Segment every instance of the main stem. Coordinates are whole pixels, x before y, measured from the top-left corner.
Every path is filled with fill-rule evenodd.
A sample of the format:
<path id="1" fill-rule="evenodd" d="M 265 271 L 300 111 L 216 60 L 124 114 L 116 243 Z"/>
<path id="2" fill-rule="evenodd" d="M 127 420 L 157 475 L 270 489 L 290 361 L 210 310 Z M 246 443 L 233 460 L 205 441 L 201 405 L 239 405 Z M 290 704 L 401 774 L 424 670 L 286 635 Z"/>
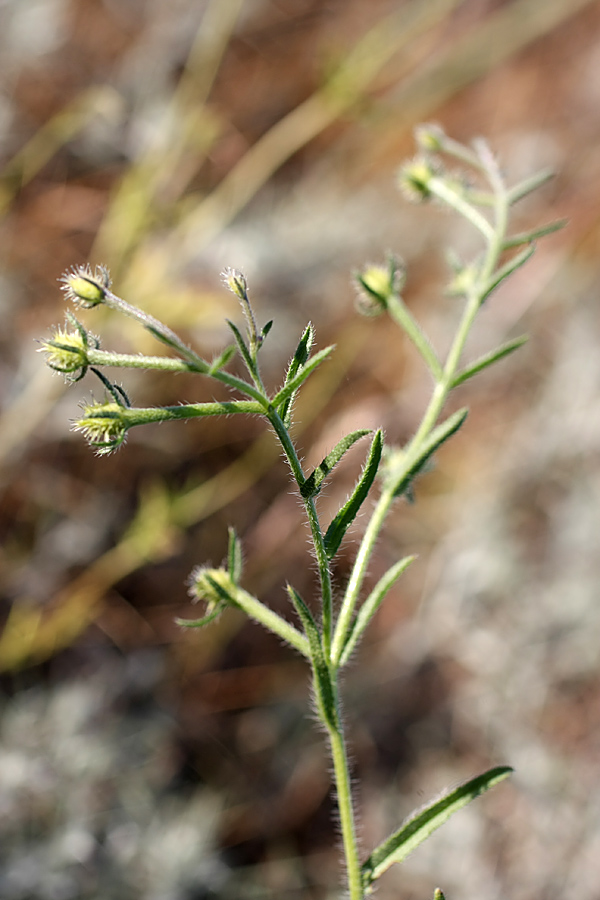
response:
<path id="1" fill-rule="evenodd" d="M 356 829 L 352 800 L 350 776 L 343 731 L 339 715 L 336 715 L 336 728 L 327 726 L 328 733 L 334 769 L 334 774 L 344 853 L 349 894 L 349 900 L 363 900 L 364 896 L 361 867 L 358 852 Z M 331 674 L 337 703 L 338 683 L 337 669 Z"/>
<path id="2" fill-rule="evenodd" d="M 304 501 L 308 522 L 310 527 L 320 580 L 322 600 L 322 637 L 325 656 L 329 659 L 332 625 L 332 587 L 330 566 L 327 554 L 322 530 L 319 522 L 314 499 L 310 498 Z M 300 490 L 304 482 L 304 473 L 294 445 L 287 428 L 276 410 L 272 409 L 267 414 L 270 422 L 274 429 L 280 441 L 297 485 Z"/>
<path id="3" fill-rule="evenodd" d="M 332 721 L 323 721 L 328 733 L 334 769 L 334 776 L 348 879 L 349 900 L 364 900 L 361 869 L 358 852 L 355 820 L 352 802 L 350 774 L 338 701 L 338 665 L 330 665 L 330 675 L 335 701 L 335 714 Z M 304 502 L 313 541 L 321 585 L 322 601 L 322 641 L 324 657 L 329 660 L 330 655 L 332 623 L 332 588 L 330 567 L 323 536 L 314 501 L 311 497 Z M 300 489 L 304 481 L 304 472 L 288 430 L 276 410 L 269 410 L 268 417 L 280 441 L 297 485 Z"/>

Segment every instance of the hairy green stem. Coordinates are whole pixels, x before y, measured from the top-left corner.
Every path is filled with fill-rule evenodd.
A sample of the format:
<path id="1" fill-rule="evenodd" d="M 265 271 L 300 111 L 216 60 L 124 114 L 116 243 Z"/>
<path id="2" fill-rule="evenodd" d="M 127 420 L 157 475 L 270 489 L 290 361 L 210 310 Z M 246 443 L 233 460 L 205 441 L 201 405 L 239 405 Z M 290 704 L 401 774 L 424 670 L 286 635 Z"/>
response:
<path id="1" fill-rule="evenodd" d="M 292 646 L 306 658 L 310 660 L 311 656 L 308 641 L 296 628 L 252 595 L 237 586 L 231 594 L 230 600 L 251 618 Z"/>
<path id="2" fill-rule="evenodd" d="M 333 666 L 339 666 L 370 560 L 379 535 L 396 496 L 396 490 L 409 470 L 414 458 L 435 426 L 446 402 L 458 369 L 467 339 L 486 292 L 489 279 L 498 264 L 506 236 L 509 206 L 506 191 L 495 161 L 485 145 L 479 148 L 479 155 L 488 175 L 495 197 L 494 226 L 438 179 L 434 177 L 429 184 L 430 190 L 465 217 L 486 237 L 487 249 L 483 264 L 476 280 L 466 296 L 466 305 L 444 365 L 418 429 L 404 452 L 405 464 L 394 470 L 394 480 L 385 483 L 360 545 L 345 592 L 334 635 L 330 657 Z M 443 185 L 441 191 L 438 182 Z"/>
<path id="3" fill-rule="evenodd" d="M 354 811 L 352 802 L 351 785 L 346 749 L 341 723 L 337 716 L 337 728 L 328 727 L 328 732 L 334 770 L 334 774 L 347 877 L 349 895 L 349 900 L 363 900 L 364 896 L 361 867 L 359 858 Z"/>
<path id="4" fill-rule="evenodd" d="M 320 582 L 322 599 L 322 631 L 323 649 L 328 659 L 331 640 L 332 618 L 332 586 L 330 565 L 325 546 L 324 537 L 317 514 L 314 498 L 304 498 L 304 503 L 315 552 Z M 304 483 L 304 473 L 295 448 L 287 428 L 276 410 L 272 409 L 266 414 L 280 441 L 299 491 Z"/>
<path id="5" fill-rule="evenodd" d="M 120 407 L 119 417 L 125 426 L 129 428 L 139 425 L 167 421 L 238 413 L 249 414 L 260 414 L 264 412 L 260 404 L 254 401 L 211 402 L 173 406 L 144 408 L 138 407 Z"/>
<path id="6" fill-rule="evenodd" d="M 179 352 L 194 371 L 211 376 L 216 380 L 249 396 L 261 403 L 264 409 L 269 404 L 263 390 L 254 387 L 243 380 L 221 370 L 212 372 L 210 364 L 184 343 L 178 335 L 156 318 L 127 302 L 107 289 L 104 293 L 103 304 L 132 318 L 144 325 L 156 338 Z M 131 365 L 131 361 L 122 363 L 112 363 L 112 365 Z M 129 355 L 123 355 L 125 360 L 136 358 Z M 93 351 L 97 353 L 102 351 Z"/>

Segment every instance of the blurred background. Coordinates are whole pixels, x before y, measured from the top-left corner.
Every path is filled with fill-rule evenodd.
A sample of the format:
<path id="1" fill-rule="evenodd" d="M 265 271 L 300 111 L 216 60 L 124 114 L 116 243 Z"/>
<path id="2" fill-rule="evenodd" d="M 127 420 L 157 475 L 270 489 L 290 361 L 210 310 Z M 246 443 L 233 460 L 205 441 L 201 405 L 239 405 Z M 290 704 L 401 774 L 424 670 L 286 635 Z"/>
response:
<path id="1" fill-rule="evenodd" d="M 339 844 L 321 735 L 313 729 L 306 669 L 292 652 L 232 611 L 203 632 L 181 632 L 174 617 L 192 615 L 184 583 L 193 564 L 222 562 L 230 523 L 245 542 L 247 587 L 286 615 L 285 580 L 309 598 L 316 588 L 299 509 L 272 437 L 257 420 L 219 420 L 136 429 L 120 453 L 99 460 L 69 427 L 82 399 L 101 392 L 93 377 L 69 389 L 44 366 L 35 343 L 63 321 L 65 307 L 56 280 L 70 264 L 103 262 L 110 268 L 117 293 L 167 322 L 208 356 L 229 342 L 224 318 L 240 319 L 235 300 L 218 281 L 224 265 L 245 271 L 259 321 L 276 320 L 265 351 L 266 379 L 275 386 L 308 318 L 315 321 L 319 348 L 335 340 L 338 352 L 310 381 L 298 406 L 298 440 L 305 459 L 316 464 L 347 430 L 383 424 L 391 441 L 406 441 L 418 422 L 431 387 L 419 361 L 389 321 L 356 317 L 351 270 L 397 251 L 408 264 L 407 302 L 443 351 L 460 310 L 444 293 L 444 245 L 467 253 L 475 246 L 466 227 L 438 209 L 409 206 L 393 187 L 397 165 L 414 152 L 412 129 L 420 121 L 436 121 L 460 141 L 486 135 L 513 181 L 549 165 L 556 179 L 518 207 L 518 231 L 566 216 L 570 227 L 541 241 L 534 258 L 485 308 L 467 350 L 472 357 L 521 332 L 532 336 L 525 348 L 456 393 L 453 403 L 472 407 L 467 425 L 419 482 L 415 506 L 399 505 L 379 546 L 373 579 L 402 554 L 420 554 L 379 615 L 347 676 L 344 689 L 364 847 L 371 848 L 415 807 L 491 765 L 511 763 L 515 777 L 460 814 L 379 883 L 380 898 L 428 898 L 437 884 L 458 900 L 596 900 L 600 849 L 600 316 L 598 305 L 600 230 L 600 5 L 588 0 L 41 0 L 5 0 L 0 5 L 1 270 L 0 275 L 0 579 L 1 589 L 0 894 L 4 900 L 327 898 L 337 896 Z M 210 399 L 213 388 L 198 379 L 123 371 L 121 380 L 136 406 Z M 93 310 L 80 316 L 107 349 L 160 353 L 147 333 L 117 316 Z M 324 517 L 344 499 L 362 463 L 360 446 L 345 462 L 320 503 Z M 353 551 L 349 539 L 335 576 L 343 584 Z"/>

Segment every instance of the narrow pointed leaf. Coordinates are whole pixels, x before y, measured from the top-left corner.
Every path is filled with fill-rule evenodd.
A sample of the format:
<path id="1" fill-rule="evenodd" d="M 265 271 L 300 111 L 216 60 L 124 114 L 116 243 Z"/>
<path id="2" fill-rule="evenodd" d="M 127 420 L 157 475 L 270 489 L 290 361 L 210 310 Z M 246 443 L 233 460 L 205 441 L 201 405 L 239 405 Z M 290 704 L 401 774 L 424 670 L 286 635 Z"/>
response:
<path id="1" fill-rule="evenodd" d="M 445 822 L 454 813 L 464 807 L 475 798 L 503 780 L 513 771 L 511 767 L 503 766 L 491 769 L 483 774 L 472 779 L 412 816 L 393 834 L 376 849 L 362 866 L 364 888 L 366 889 L 386 871 L 393 864 L 402 862 L 406 857 L 411 852 Z"/>
<path id="2" fill-rule="evenodd" d="M 295 392 L 300 386 L 312 373 L 331 353 L 335 345 L 330 345 L 317 353 L 307 361 L 305 365 L 301 367 L 294 377 L 289 380 L 275 396 L 272 400 L 272 404 L 275 408 L 279 409 L 284 402 L 293 396 Z"/>
<path id="3" fill-rule="evenodd" d="M 528 335 L 522 335 L 504 344 L 487 354 L 479 358 L 456 375 L 451 384 L 452 389 L 456 387 L 499 360 L 507 356 L 525 344 L 528 339 Z"/>
<path id="4" fill-rule="evenodd" d="M 313 659 L 325 659 L 322 646 L 319 630 L 316 622 L 309 608 L 296 590 L 288 583 L 287 588 L 288 593 L 300 620 L 305 634 L 308 640 Z"/>
<path id="5" fill-rule="evenodd" d="M 518 253 L 510 260 L 493 274 L 487 285 L 481 301 L 483 303 L 500 284 L 515 271 L 519 268 L 532 256 L 535 251 L 535 245 L 531 244 Z"/>
<path id="6" fill-rule="evenodd" d="M 252 376 L 256 375 L 254 362 L 244 339 L 241 333 L 234 323 L 227 319 L 227 323 L 232 331 L 239 351 L 242 357 L 250 375 Z"/>
<path id="7" fill-rule="evenodd" d="M 271 330 L 273 325 L 273 320 L 269 320 L 264 326 L 261 331 L 261 337 L 262 339 L 261 344 L 267 336 Z"/>
<path id="8" fill-rule="evenodd" d="M 190 628 L 198 628 L 206 626 L 212 622 L 222 613 L 226 606 L 224 603 L 217 606 L 203 617 L 199 619 L 189 620 L 177 617 L 175 619 L 175 623 L 180 626 Z"/>
<path id="9" fill-rule="evenodd" d="M 316 699 L 322 720 L 328 723 L 330 727 L 334 728 L 338 727 L 336 702 L 329 668 L 326 660 L 318 627 L 310 610 L 301 597 L 292 586 L 288 585 L 287 590 L 302 624 L 310 649 L 310 657 L 313 671 Z"/>
<path id="10" fill-rule="evenodd" d="M 381 430 L 377 430 L 373 439 L 368 458 L 361 476 L 348 500 L 340 510 L 330 524 L 325 536 L 325 547 L 328 558 L 332 559 L 335 555 L 348 528 L 355 518 L 361 506 L 368 494 L 376 476 L 381 459 L 383 443 L 383 438 Z"/>
<path id="11" fill-rule="evenodd" d="M 310 476 L 306 479 L 301 487 L 301 494 L 304 499 L 308 499 L 317 495 L 320 491 L 324 480 L 350 447 L 357 441 L 364 436 L 371 432 L 364 429 L 355 431 L 341 439 L 336 446 L 322 461 L 313 471 Z"/>
<path id="12" fill-rule="evenodd" d="M 502 245 L 504 250 L 519 246 L 526 243 L 530 243 L 539 238 L 555 232 L 565 227 L 568 223 L 568 219 L 561 219 L 531 231 L 520 233 L 506 239 Z"/>
<path id="13" fill-rule="evenodd" d="M 399 294 L 392 294 L 387 301 L 387 308 L 391 317 L 402 329 L 413 344 L 436 380 L 440 379 L 443 374 L 442 366 L 429 339 L 402 299 Z"/>
<path id="14" fill-rule="evenodd" d="M 211 362 L 209 370 L 207 374 L 212 375 L 224 368 L 231 359 L 235 355 L 236 349 L 235 345 L 228 345 L 222 353 Z"/>
<path id="15" fill-rule="evenodd" d="M 524 180 L 508 191 L 508 200 L 511 205 L 526 196 L 551 179 L 554 175 L 553 170 L 545 169 Z"/>
<path id="16" fill-rule="evenodd" d="M 468 410 L 464 408 L 454 413 L 434 430 L 422 446 L 419 453 L 407 463 L 404 459 L 401 464 L 399 479 L 394 491 L 394 496 L 399 496 L 406 492 L 410 498 L 410 489 L 412 481 L 423 468 L 431 457 L 441 445 L 460 429 L 468 414 Z M 395 478 L 393 468 L 387 478 Z"/>
<path id="17" fill-rule="evenodd" d="M 346 665 L 358 642 L 381 604 L 387 593 L 409 565 L 417 558 L 413 555 L 404 558 L 395 564 L 382 576 L 361 607 L 351 628 L 340 659 L 340 666 Z"/>
<path id="18" fill-rule="evenodd" d="M 234 583 L 238 585 L 242 575 L 243 558 L 242 553 L 241 543 L 233 527 L 229 527 L 228 562 L 227 569 Z"/>
<path id="19" fill-rule="evenodd" d="M 299 370 L 308 360 L 314 341 L 314 329 L 310 322 L 303 333 L 287 371 L 284 386 L 296 375 Z M 295 393 L 284 401 L 279 410 L 280 416 L 288 428 L 290 424 L 290 414 L 294 399 Z"/>

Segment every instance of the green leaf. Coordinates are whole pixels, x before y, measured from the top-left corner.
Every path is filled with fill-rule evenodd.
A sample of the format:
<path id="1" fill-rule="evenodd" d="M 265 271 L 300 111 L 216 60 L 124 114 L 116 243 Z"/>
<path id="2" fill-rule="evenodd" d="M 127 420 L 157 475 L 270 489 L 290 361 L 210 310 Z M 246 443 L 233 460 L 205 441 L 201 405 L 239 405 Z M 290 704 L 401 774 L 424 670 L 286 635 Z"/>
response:
<path id="1" fill-rule="evenodd" d="M 451 383 L 451 388 L 454 388 L 466 381 L 495 362 L 507 356 L 525 344 L 528 339 L 528 335 L 522 335 L 504 344 L 487 354 L 479 358 L 456 375 Z"/>
<path id="2" fill-rule="evenodd" d="M 305 634 L 309 643 L 312 658 L 317 660 L 320 656 L 325 661 L 319 630 L 311 611 L 297 591 L 292 586 L 288 584 L 286 588 L 289 596 L 300 619 Z"/>
<path id="3" fill-rule="evenodd" d="M 519 268 L 532 256 L 535 251 L 535 245 L 531 244 L 518 253 L 503 266 L 498 269 L 491 277 L 484 290 L 481 300 L 482 304 L 501 283 L 503 281 Z"/>
<path id="4" fill-rule="evenodd" d="M 340 660 L 340 666 L 346 665 L 360 638 L 366 629 L 370 621 L 377 611 L 387 593 L 409 565 L 417 558 L 413 555 L 404 558 L 395 564 L 382 576 L 361 607 L 350 629 Z"/>
<path id="5" fill-rule="evenodd" d="M 273 325 L 273 320 L 269 320 L 264 326 L 261 331 L 261 345 L 264 340 L 270 332 Z"/>
<path id="6" fill-rule="evenodd" d="M 321 719 L 332 728 L 339 728 L 335 696 L 330 671 L 326 660 L 318 627 L 310 610 L 296 590 L 288 583 L 287 591 L 300 619 L 309 644 L 310 656 L 314 677 L 315 693 Z"/>
<path id="7" fill-rule="evenodd" d="M 239 351 L 242 357 L 250 375 L 255 376 L 256 374 L 254 362 L 244 339 L 239 330 L 234 323 L 227 319 L 227 323 L 232 331 Z"/>
<path id="8" fill-rule="evenodd" d="M 315 336 L 313 327 L 310 322 L 304 331 L 287 371 L 284 386 L 297 374 L 299 370 L 308 360 L 314 341 Z M 291 415 L 291 409 L 295 394 L 295 392 L 283 402 L 279 411 L 281 417 L 287 428 L 290 424 Z"/>
<path id="9" fill-rule="evenodd" d="M 235 345 L 230 345 L 225 348 L 221 354 L 212 361 L 207 374 L 209 375 L 213 375 L 225 367 L 235 354 L 236 350 Z"/>
<path id="10" fill-rule="evenodd" d="M 553 170 L 545 169 L 524 180 L 508 191 L 508 202 L 511 205 L 526 196 L 551 179 L 554 175 Z"/>
<path id="11" fill-rule="evenodd" d="M 320 492 L 323 481 L 351 446 L 362 437 L 370 433 L 369 430 L 362 429 L 351 433 L 340 440 L 336 446 L 322 461 L 313 471 L 309 477 L 303 483 L 300 490 L 303 498 L 308 499 L 315 496 Z"/>
<path id="12" fill-rule="evenodd" d="M 223 611 L 226 607 L 227 604 L 223 603 L 223 604 L 214 606 L 214 608 L 202 618 L 194 620 L 189 620 L 177 617 L 175 619 L 175 623 L 180 626 L 190 628 L 197 628 L 206 626 L 216 619 Z"/>
<path id="13" fill-rule="evenodd" d="M 329 559 L 334 557 L 348 528 L 355 518 L 362 504 L 366 498 L 376 476 L 381 459 L 383 442 L 383 436 L 380 429 L 375 434 L 372 442 L 368 458 L 361 476 L 348 500 L 339 511 L 329 526 L 324 539 L 326 552 Z"/>
<path id="14" fill-rule="evenodd" d="M 396 477 L 400 477 L 394 491 L 394 497 L 398 496 L 409 491 L 412 482 L 438 448 L 447 440 L 460 429 L 468 414 L 468 410 L 464 407 L 453 414 L 435 429 L 421 447 L 419 453 L 408 461 L 402 457 L 398 467 L 401 475 L 395 476 L 395 466 L 391 468 L 386 478 L 392 480 Z"/>
<path id="15" fill-rule="evenodd" d="M 504 241 L 502 246 L 503 250 L 510 249 L 534 241 L 539 238 L 555 232 L 565 227 L 568 223 L 568 219 L 561 219 L 531 231 L 520 233 L 508 238 Z"/>
<path id="16" fill-rule="evenodd" d="M 290 378 L 287 382 L 272 400 L 272 405 L 278 410 L 286 400 L 293 397 L 294 393 L 299 387 L 309 376 L 330 354 L 334 348 L 333 344 L 316 353 L 304 366 L 302 366 L 294 377 Z"/>
<path id="17" fill-rule="evenodd" d="M 229 527 L 228 562 L 227 568 L 233 582 L 237 585 L 241 579 L 243 562 L 241 543 L 233 527 Z"/>
<path id="18" fill-rule="evenodd" d="M 387 300 L 386 306 L 391 317 L 405 333 L 419 353 L 436 381 L 443 376 L 443 368 L 429 339 L 422 330 L 419 324 L 407 307 L 400 295 L 392 294 Z"/>
<path id="19" fill-rule="evenodd" d="M 371 855 L 362 866 L 363 882 L 365 890 L 393 864 L 402 862 L 406 857 L 411 852 L 445 822 L 454 813 L 464 807 L 475 798 L 503 780 L 514 770 L 510 767 L 502 766 L 491 769 L 483 774 L 472 779 L 420 811 L 414 814 L 393 834 L 382 843 Z"/>

